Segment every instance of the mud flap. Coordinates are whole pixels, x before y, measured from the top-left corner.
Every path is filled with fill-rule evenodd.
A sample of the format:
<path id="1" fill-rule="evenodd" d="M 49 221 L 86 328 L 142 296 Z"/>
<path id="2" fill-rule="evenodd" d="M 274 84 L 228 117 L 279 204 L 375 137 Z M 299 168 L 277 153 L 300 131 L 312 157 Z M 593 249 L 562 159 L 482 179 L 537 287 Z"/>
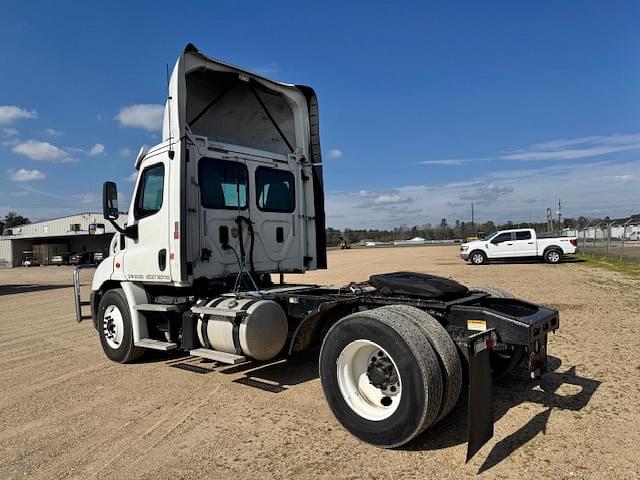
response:
<path id="1" fill-rule="evenodd" d="M 492 380 L 490 365 L 490 349 L 495 342 L 495 332 L 491 330 L 469 337 L 467 341 L 467 356 L 469 368 L 468 407 L 468 437 L 466 463 L 470 460 L 477 452 L 493 435 L 493 413 Z"/>

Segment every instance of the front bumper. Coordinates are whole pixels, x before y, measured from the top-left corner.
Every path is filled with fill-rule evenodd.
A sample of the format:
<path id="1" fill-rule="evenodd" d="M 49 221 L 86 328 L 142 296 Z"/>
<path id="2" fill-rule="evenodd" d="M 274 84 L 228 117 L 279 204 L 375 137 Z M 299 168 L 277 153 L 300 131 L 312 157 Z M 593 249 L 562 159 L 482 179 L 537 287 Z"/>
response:
<path id="1" fill-rule="evenodd" d="M 469 259 L 469 252 L 467 251 L 460 251 L 459 254 L 460 258 L 466 261 Z"/>

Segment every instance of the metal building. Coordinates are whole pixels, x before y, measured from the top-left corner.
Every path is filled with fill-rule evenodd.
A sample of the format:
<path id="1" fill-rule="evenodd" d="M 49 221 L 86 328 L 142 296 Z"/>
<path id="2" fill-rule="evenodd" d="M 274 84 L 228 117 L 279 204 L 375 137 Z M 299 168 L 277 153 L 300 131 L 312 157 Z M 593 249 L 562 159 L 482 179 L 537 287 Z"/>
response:
<path id="1" fill-rule="evenodd" d="M 87 212 L 69 216 L 51 219 L 4 229 L 0 238 L 0 268 L 20 266 L 25 258 L 29 256 L 36 259 L 41 265 L 48 265 L 53 255 L 68 253 L 101 252 L 106 256 L 111 239 L 116 231 L 112 225 L 104 219 L 102 213 L 94 212 Z M 118 221 L 122 226 L 127 219 L 124 213 Z"/>

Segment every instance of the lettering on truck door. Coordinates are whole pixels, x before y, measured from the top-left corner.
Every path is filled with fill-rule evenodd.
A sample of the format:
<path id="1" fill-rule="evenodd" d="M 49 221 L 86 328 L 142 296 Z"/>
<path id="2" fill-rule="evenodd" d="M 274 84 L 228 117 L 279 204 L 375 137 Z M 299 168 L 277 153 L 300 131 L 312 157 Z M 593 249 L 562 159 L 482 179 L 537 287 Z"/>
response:
<path id="1" fill-rule="evenodd" d="M 167 190 L 170 164 L 166 155 L 162 154 L 153 158 L 153 161 L 143 167 L 139 177 L 129 214 L 129 225 L 137 225 L 138 232 L 136 239 L 127 238 L 127 247 L 124 254 L 123 265 L 124 274 L 129 281 L 171 281 L 171 275 L 168 255 L 169 239 L 168 227 L 169 197 Z"/>

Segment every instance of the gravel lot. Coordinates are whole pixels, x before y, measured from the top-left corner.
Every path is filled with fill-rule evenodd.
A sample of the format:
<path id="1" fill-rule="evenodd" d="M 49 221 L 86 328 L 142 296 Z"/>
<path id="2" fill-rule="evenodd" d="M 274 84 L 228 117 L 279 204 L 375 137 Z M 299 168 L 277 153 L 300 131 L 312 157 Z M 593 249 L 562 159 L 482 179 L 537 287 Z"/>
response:
<path id="1" fill-rule="evenodd" d="M 0 271 L 0 479 L 103 478 L 107 479 L 256 478 L 466 478 L 570 478 L 637 478 L 640 474 L 640 287 L 636 278 L 572 263 L 550 266 L 536 263 L 506 264 L 471 267 L 458 260 L 456 248 L 438 246 L 330 251 L 330 269 L 290 280 L 339 285 L 368 278 L 369 274 L 399 270 L 415 270 L 449 276 L 468 285 L 496 285 L 519 296 L 561 309 L 561 330 L 550 339 L 551 371 L 539 385 L 530 384 L 524 371 L 517 372 L 495 388 L 495 437 L 465 466 L 465 408 L 462 400 L 448 418 L 402 450 L 385 451 L 360 443 L 339 426 L 324 402 L 314 359 L 287 365 L 284 360 L 265 365 L 226 368 L 194 358 L 154 355 L 135 365 L 111 364 L 103 354 L 91 322 L 74 322 L 70 267 L 17 268 Z M 276 386 L 270 392 L 252 385 L 251 378 Z"/>

